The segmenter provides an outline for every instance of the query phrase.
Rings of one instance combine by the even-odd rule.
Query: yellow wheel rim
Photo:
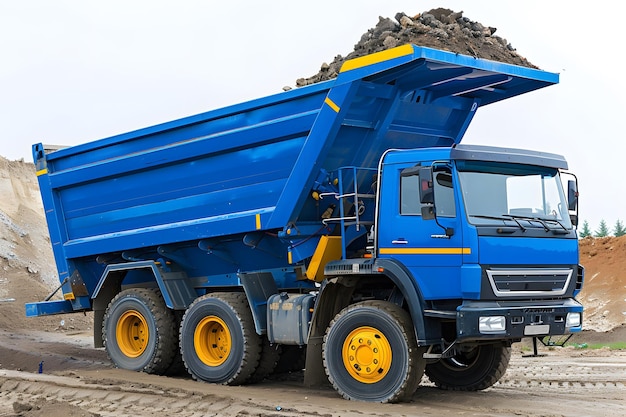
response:
[[[391,365],[392,357],[391,347],[386,337],[378,330],[372,327],[365,326],[354,329],[345,340],[342,349],[342,354],[344,365],[349,374],[356,380],[363,383],[370,384],[376,383],[382,380],[388,373]]]
[[[148,324],[144,316],[136,310],[128,310],[122,314],[117,322],[116,329],[116,340],[122,354],[131,358],[136,358],[143,354],[148,344],[149,334]]]
[[[216,316],[208,316],[201,320],[196,327],[194,333],[194,345],[197,356],[206,366],[217,366],[221,365],[227,360],[232,348],[232,341],[230,332],[225,322],[220,318]]]

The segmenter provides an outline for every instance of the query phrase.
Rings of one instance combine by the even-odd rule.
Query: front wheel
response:
[[[492,344],[486,344],[460,350],[452,358],[445,358],[435,363],[427,365],[425,371],[430,380],[439,388],[448,390],[469,391],[483,390],[495,384],[505,373],[510,359],[511,349],[502,345]]]
[[[398,306],[388,302],[373,300],[355,304],[343,309],[331,322],[326,332],[322,349],[325,370],[332,385],[345,399],[376,402],[393,402],[406,400],[412,396],[418,386],[424,371],[424,362],[418,349],[412,324],[409,314]]]

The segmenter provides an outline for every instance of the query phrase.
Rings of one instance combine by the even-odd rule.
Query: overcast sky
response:
[[[0,156],[31,161],[32,143],[74,145],[278,92],[286,85],[295,86],[295,79],[315,74],[323,61],[330,62],[336,54],[348,54],[363,33],[376,24],[379,16],[392,17],[400,10],[412,16],[435,7],[447,7],[473,20],[497,28],[496,34],[510,41],[520,54],[543,70],[560,73],[560,84],[479,109],[463,141],[467,143],[528,148],[565,155],[579,179],[581,199],[580,216],[595,231],[603,218],[611,230],[618,219],[626,222],[626,189],[619,171],[625,163],[623,123],[626,118],[626,82],[623,75],[623,19],[626,3],[606,0],[588,1],[544,1],[460,0],[420,1],[381,0],[337,1],[146,1],[28,1],[0,0]]]

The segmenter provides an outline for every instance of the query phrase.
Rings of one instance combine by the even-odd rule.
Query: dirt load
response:
[[[439,49],[485,59],[534,68],[538,68],[517,52],[513,46],[505,39],[495,34],[496,28],[487,26],[463,16],[463,12],[457,12],[444,8],[437,8],[412,17],[402,13],[397,13],[395,19],[380,17],[377,25],[363,34],[353,50],[345,56],[337,55],[330,64],[326,63],[322,64],[319,72],[313,76],[296,80],[296,85],[299,87],[335,78],[338,74],[342,64],[347,60],[410,43],[417,45]]]
[[[0,416],[48,417],[83,416],[151,416],[155,415],[198,416],[343,416],[470,415],[493,416],[591,416],[626,415],[626,405],[623,400],[626,377],[626,350],[576,349],[583,343],[626,342],[626,238],[583,239],[580,243],[580,259],[586,270],[585,286],[579,298],[585,306],[584,332],[575,335],[566,348],[540,347],[540,357],[526,357],[532,352],[528,339],[514,345],[511,362],[505,376],[492,387],[482,392],[448,392],[439,390],[425,377],[411,401],[403,404],[376,404],[352,402],[341,399],[330,386],[303,388],[301,372],[277,375],[256,385],[232,387],[195,382],[187,375],[164,377],[113,369],[103,349],[93,349],[91,313],[25,319],[23,303],[43,300],[58,283],[33,164],[17,161],[12,162],[0,157]],[[363,35],[351,54],[336,57],[330,64],[324,64],[318,74],[296,82],[300,86],[336,77],[343,60],[407,43],[412,43],[524,66],[534,67],[504,39],[494,35],[495,30],[447,9],[435,9],[413,17],[400,12],[394,19],[380,18],[378,24]]]

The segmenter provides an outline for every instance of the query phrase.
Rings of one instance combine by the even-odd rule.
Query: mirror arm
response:
[[[436,224],[444,230],[447,237],[450,237],[454,235],[454,228],[446,227],[439,223],[434,205],[429,205],[421,207],[421,212],[423,220],[435,220]]]
[[[438,219],[435,212],[435,216],[434,219],[437,225],[443,229],[445,233],[445,234],[448,238],[454,235],[454,228],[448,227],[446,227],[439,223]]]

